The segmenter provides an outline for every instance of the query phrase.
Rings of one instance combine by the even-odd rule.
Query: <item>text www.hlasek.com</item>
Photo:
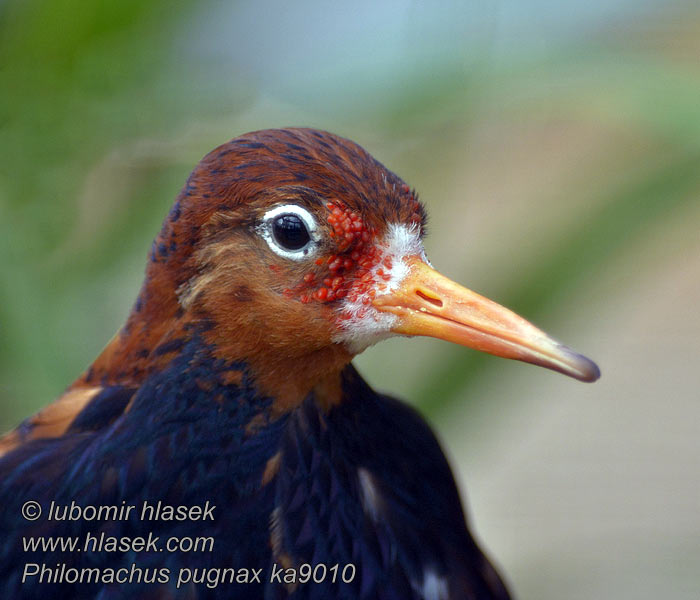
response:
[[[147,537],[108,536],[103,533],[97,535],[89,532],[83,537],[65,537],[61,536],[53,537],[22,537],[23,548],[24,552],[117,552],[121,553],[130,552],[192,552],[211,552],[214,548],[214,537],[168,537],[163,545],[160,537],[149,533]]]
[[[139,566],[138,561],[116,566],[95,566],[94,562],[88,567],[74,566],[75,557],[85,553],[116,553],[123,556],[144,553],[152,557],[154,553],[210,553],[214,551],[215,539],[210,536],[159,537],[150,532],[143,536],[111,536],[104,533],[88,532],[81,536],[22,536],[23,552],[32,553],[65,553],[72,557],[71,563],[49,563],[28,562],[24,565],[22,583],[59,584],[165,584],[175,580],[177,589],[186,584],[198,584],[213,588],[223,584],[276,583],[290,585],[313,583],[350,583],[355,579],[356,571],[354,564],[303,564],[293,567],[274,564],[264,573],[262,568],[220,566],[214,567],[182,567],[172,570],[167,567]],[[214,520],[214,507],[209,502],[201,506],[168,506],[158,502],[156,506],[145,501],[138,513],[135,506],[126,505],[103,507],[82,507],[73,502],[67,506],[60,506],[52,502],[46,517],[50,521],[125,521],[131,516],[143,521]],[[42,507],[35,500],[23,504],[22,515],[28,521],[37,521],[42,513]]]

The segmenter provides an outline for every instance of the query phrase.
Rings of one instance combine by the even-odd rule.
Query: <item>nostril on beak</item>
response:
[[[427,294],[420,290],[416,290],[416,294],[422,299],[439,308],[443,307],[443,303],[441,299],[433,297]]]

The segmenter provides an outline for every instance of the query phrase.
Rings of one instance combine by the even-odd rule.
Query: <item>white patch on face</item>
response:
[[[374,289],[377,296],[388,293],[398,288],[409,271],[409,265],[404,261],[406,257],[418,255],[428,263],[420,236],[420,230],[417,225],[409,226],[402,224],[390,224],[386,236],[377,245],[381,257],[371,272],[375,282]],[[343,318],[338,320],[340,331],[334,336],[333,341],[345,344],[351,353],[358,354],[375,343],[392,335],[391,329],[398,319],[397,315],[378,311],[368,303],[366,292],[353,301],[348,298],[344,299],[339,309]],[[387,256],[391,261],[391,268],[387,268],[383,263]],[[378,276],[379,269],[385,273],[384,277]],[[384,289],[379,291],[377,285],[384,284]]]
[[[421,596],[425,600],[448,600],[448,588],[446,579],[438,575],[431,569],[429,568],[424,571],[422,582],[419,586],[415,581],[411,582],[413,587]]]

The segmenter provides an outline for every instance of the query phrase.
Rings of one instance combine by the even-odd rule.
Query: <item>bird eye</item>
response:
[[[284,214],[275,218],[272,227],[272,233],[276,242],[285,249],[290,250],[298,250],[304,247],[310,240],[310,235],[305,225],[297,214]]]
[[[274,252],[281,256],[295,260],[303,260],[314,253],[318,244],[317,224],[312,214],[306,209],[296,205],[282,205],[274,208],[265,213],[261,225],[257,228],[259,233]]]

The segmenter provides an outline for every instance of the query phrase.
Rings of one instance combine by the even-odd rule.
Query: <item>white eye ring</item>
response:
[[[264,215],[261,223],[256,229],[259,234],[267,243],[271,250],[280,256],[298,261],[306,259],[314,255],[317,249],[320,238],[316,221],[312,214],[306,209],[294,204],[281,205],[267,211]],[[281,246],[275,238],[273,231],[275,219],[282,215],[295,215],[304,223],[310,238],[308,242],[301,248],[292,250]]]

